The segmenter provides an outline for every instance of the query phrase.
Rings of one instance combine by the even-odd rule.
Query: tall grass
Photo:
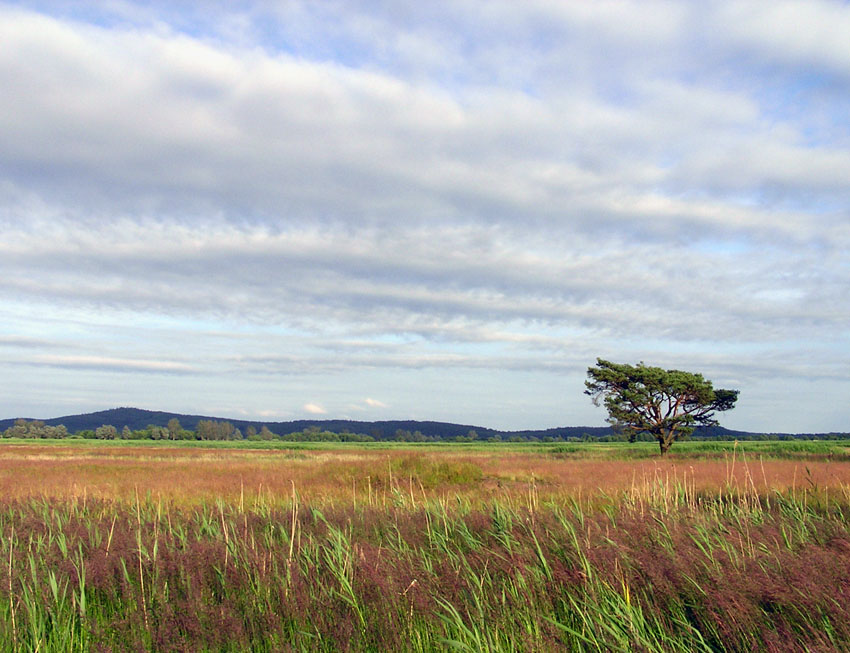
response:
[[[286,501],[258,496],[185,508],[138,495],[130,502],[36,499],[0,502],[0,649],[11,651],[152,650],[291,651],[733,651],[850,650],[850,488],[827,492],[811,483],[780,493],[732,481],[715,493],[700,490],[687,478],[649,478],[616,495],[543,501],[533,479],[524,492],[481,504],[427,490],[427,479],[476,473],[463,467],[446,470],[416,460],[387,464],[384,491],[345,504],[304,502],[294,486]]]

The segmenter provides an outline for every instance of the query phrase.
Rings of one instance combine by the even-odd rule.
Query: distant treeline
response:
[[[249,425],[244,432],[228,421],[208,420],[200,420],[194,430],[184,429],[178,419],[171,419],[166,426],[150,425],[142,429],[132,429],[126,425],[120,429],[113,425],[106,424],[93,429],[82,429],[71,434],[64,425],[53,426],[47,425],[42,421],[19,419],[13,425],[1,433],[3,438],[29,438],[34,439],[63,438],[110,440],[195,440],[216,441],[229,440],[270,441],[274,440],[291,441],[313,441],[366,442],[375,440],[370,435],[350,433],[334,433],[313,427],[300,432],[278,435],[263,425],[259,430]]]
[[[270,438],[263,425],[275,440],[275,434],[285,441],[329,439],[336,441],[332,436],[351,439],[354,434],[366,441],[422,441],[426,442],[481,441],[536,441],[549,442],[622,441],[624,437],[615,433],[610,426],[567,426],[536,430],[506,431],[478,426],[444,422],[408,420],[359,421],[342,419],[320,420],[299,420],[267,423],[214,416],[204,416],[122,407],[89,413],[39,420],[25,419],[30,422],[60,429],[51,435],[23,435],[23,437],[68,437],[68,433],[80,437],[89,437],[100,429],[102,434],[110,434],[109,425],[115,425],[118,439],[126,435],[126,430],[142,439],[161,439],[163,427],[169,431],[167,439],[245,439],[262,433],[262,438]],[[719,426],[697,428],[691,439],[730,440],[846,439],[850,437],[849,433],[826,433],[804,434],[778,433],[764,434],[732,430]],[[19,425],[20,419],[0,419],[0,433]],[[180,430],[167,429],[172,419],[183,425]],[[209,423],[231,425],[210,427]],[[35,432],[44,433],[39,427]]]
[[[1,433],[3,438],[61,438],[115,440],[165,440],[242,441],[337,442],[372,442],[377,440],[374,435],[346,431],[336,432],[323,429],[316,425],[309,426],[300,431],[280,434],[274,432],[264,425],[258,430],[253,424],[241,429],[229,421],[211,420],[199,420],[194,430],[184,429],[177,418],[171,418],[166,426],[150,425],[142,429],[132,429],[126,425],[120,429],[113,425],[106,424],[93,429],[82,429],[71,434],[64,425],[50,426],[39,420],[17,419],[13,425]],[[473,429],[465,435],[459,435],[448,438],[424,434],[418,430],[397,429],[390,437],[383,436],[381,440],[409,442],[438,442],[442,441],[469,442],[479,440],[479,434]],[[502,436],[490,435],[488,441],[502,441]],[[527,439],[520,436],[511,436],[511,441],[523,441]],[[563,441],[563,438],[546,438],[547,441]]]
[[[177,418],[171,418],[165,426],[150,424],[143,428],[133,429],[126,425],[121,428],[108,424],[92,429],[82,429],[72,433],[63,425],[49,425],[40,420],[18,419],[0,435],[4,438],[130,440],[271,441],[298,442],[362,442],[385,441],[414,442],[473,442],[478,441],[501,442],[623,442],[629,440],[626,434],[609,433],[604,435],[584,433],[580,436],[565,436],[555,432],[544,436],[521,433],[506,435],[491,432],[480,434],[472,428],[466,434],[445,436],[424,434],[419,430],[397,429],[392,433],[376,432],[372,434],[354,433],[344,429],[338,432],[311,425],[300,431],[278,434],[264,425],[258,429],[252,424],[241,429],[229,421],[206,419],[198,420],[195,429],[185,429]],[[717,432],[708,429],[694,433],[692,440],[801,440],[850,439],[850,433],[793,434],[761,434],[734,432]],[[647,433],[637,436],[637,441],[653,442],[655,438]]]

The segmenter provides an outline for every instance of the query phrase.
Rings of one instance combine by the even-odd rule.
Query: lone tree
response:
[[[713,426],[719,424],[713,417],[714,413],[733,409],[739,393],[737,390],[713,389],[712,383],[699,374],[647,366],[642,362],[635,366],[614,363],[598,358],[596,366],[589,368],[585,394],[591,395],[596,406],[602,401],[609,414],[608,422],[617,430],[628,431],[630,442],[634,442],[639,433],[649,433],[659,442],[661,455],[665,455],[673,442],[691,434],[696,426]]]

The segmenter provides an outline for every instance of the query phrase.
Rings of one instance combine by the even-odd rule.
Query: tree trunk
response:
[[[676,439],[676,427],[664,429],[662,427],[656,434],[659,444],[661,457],[665,456]]]

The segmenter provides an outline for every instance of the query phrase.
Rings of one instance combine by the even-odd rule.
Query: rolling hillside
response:
[[[105,424],[115,425],[120,431],[126,424],[131,430],[143,429],[149,425],[165,426],[171,418],[177,418],[185,429],[194,430],[200,420],[211,419],[228,421],[244,432],[249,425],[259,429],[264,425],[272,431],[281,435],[298,432],[312,426],[335,432],[345,431],[370,435],[380,440],[393,438],[397,430],[418,431],[429,437],[450,438],[467,435],[472,429],[483,439],[496,435],[506,438],[517,436],[524,438],[542,438],[546,437],[577,438],[587,435],[597,437],[611,434],[611,427],[568,426],[539,430],[505,431],[470,425],[431,421],[397,420],[374,421],[334,420],[299,420],[280,422],[266,422],[210,416],[193,415],[147,410],[129,407],[123,407],[106,410],[43,420],[46,424],[54,426],[62,424],[71,432],[96,428]],[[697,429],[695,437],[751,437],[757,434],[716,427]],[[0,432],[13,424],[16,418],[0,419]],[[774,436],[805,435],[822,437],[829,434],[784,434],[774,434]]]

